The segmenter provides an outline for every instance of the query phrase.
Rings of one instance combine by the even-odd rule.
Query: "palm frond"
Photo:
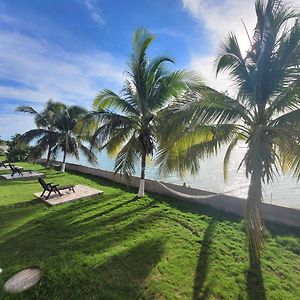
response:
[[[158,167],[158,173],[161,175],[168,175],[173,172],[178,173],[183,177],[188,170],[192,174],[198,173],[201,160],[216,154],[221,145],[227,144],[230,140],[236,129],[235,125],[229,124],[224,124],[222,125],[216,125],[212,126],[204,125],[199,125],[195,128],[191,129],[191,132],[182,132],[182,135],[178,135],[178,131],[174,136],[173,134],[174,139],[167,139],[163,142],[160,143],[160,147],[156,159],[156,164]]]
[[[40,114],[32,107],[30,106],[19,106],[15,109],[17,110],[15,111],[22,112],[34,115]]]
[[[140,158],[141,152],[141,151],[137,137],[133,134],[132,136],[129,140],[124,146],[118,154],[116,159],[115,162],[115,169],[114,167],[115,173],[121,172],[119,173],[124,174],[128,181],[130,175],[134,174],[135,170],[135,165],[139,158]]]
[[[95,99],[94,102],[93,106],[95,110],[99,111],[106,110],[115,110],[113,109],[119,110],[123,113],[130,114],[138,114],[138,112],[135,107],[124,99],[123,99],[115,93],[113,91],[105,89],[106,90],[101,91]]]
[[[93,164],[97,163],[97,157],[93,151],[88,147],[87,147],[82,143],[80,143],[79,146],[79,148],[87,159],[88,159],[88,162]]]
[[[270,104],[270,106],[266,108],[266,114],[268,118],[271,118],[275,115],[276,116],[295,110],[295,109],[300,108],[300,81],[299,81],[294,84],[290,85],[288,88],[282,89],[282,92],[277,96],[276,96]]]
[[[24,133],[20,138],[27,143],[28,143],[35,140],[36,139],[40,138],[39,137],[47,135],[49,132],[48,130],[44,129],[33,129]]]
[[[170,101],[181,95],[184,91],[189,90],[194,90],[198,88],[205,86],[199,76],[191,72],[183,71],[175,71],[157,80],[150,90],[148,104],[149,108],[153,113],[161,109],[171,102]]]
[[[248,147],[244,160],[246,167],[246,176],[248,177],[254,170],[258,168],[257,166],[262,166],[262,181],[269,183],[279,172],[277,165],[278,160],[278,156],[273,146],[274,139],[274,135],[268,129],[259,125],[255,125],[250,135],[246,143],[247,143]]]
[[[224,181],[226,182],[228,178],[228,167],[230,159],[230,158],[232,151],[238,142],[240,139],[241,141],[241,136],[237,134],[231,141],[227,149],[224,157],[223,166],[223,171]]]
[[[106,149],[108,154],[113,157],[116,156],[122,146],[128,139],[128,138],[134,134],[132,128],[118,128],[108,135],[110,137],[108,141],[105,146]]]
[[[234,123],[243,120],[247,124],[251,124],[253,117],[250,111],[245,108],[241,103],[223,94],[211,89],[205,88],[199,91],[189,91],[183,94],[172,107],[168,108],[183,122],[193,122],[205,124],[219,124]]]
[[[253,93],[253,87],[249,73],[248,68],[247,60],[243,58],[236,36],[232,33],[230,33],[227,39],[220,47],[219,53],[217,59],[215,60],[216,68],[216,74],[222,71],[228,71],[230,75],[236,84],[241,87],[245,95]]]
[[[289,127],[291,130],[293,126],[297,126],[299,129],[300,123],[300,108],[295,110],[294,110],[280,116],[276,118],[270,122],[270,126],[283,126],[281,125],[289,126]]]

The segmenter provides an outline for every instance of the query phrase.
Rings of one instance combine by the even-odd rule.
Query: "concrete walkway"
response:
[[[0,167],[0,171],[11,171],[10,167],[8,165],[6,168],[2,166]],[[18,168],[23,168],[19,166],[14,166]]]
[[[31,172],[22,172],[23,174],[23,176],[19,174],[15,174],[14,176],[11,176],[10,172],[9,174],[1,175],[1,177],[7,179],[7,180],[22,179],[29,179],[27,178],[33,179],[37,178],[41,176],[44,176],[44,173],[40,173],[36,172],[32,171],[34,172],[29,173]]]

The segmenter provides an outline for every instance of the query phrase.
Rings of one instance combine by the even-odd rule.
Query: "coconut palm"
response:
[[[63,104],[58,102],[54,102],[50,99],[46,104],[44,111],[39,112],[30,106],[17,106],[16,111],[22,112],[33,115],[35,123],[37,127],[36,129],[33,129],[26,132],[21,136],[22,140],[27,142],[36,141],[36,146],[34,147],[41,155],[46,152],[47,152],[46,168],[49,168],[51,154],[53,154],[53,150],[56,144],[58,143],[59,133],[55,126],[56,118],[58,112],[62,108]]]
[[[63,151],[63,159],[61,171],[65,172],[65,164],[67,155],[72,155],[79,159],[79,149],[88,158],[89,162],[95,162],[96,158],[93,152],[84,143],[88,143],[90,132],[93,127],[90,122],[86,122],[84,127],[82,120],[87,113],[85,109],[78,106],[68,106],[62,103],[49,100],[46,104],[45,109],[39,113],[35,109],[30,106],[19,106],[15,110],[33,115],[37,128],[28,131],[23,134],[21,138],[27,142],[35,141],[36,143],[34,150],[37,150],[41,155],[47,151],[47,159],[46,166],[49,167],[51,156],[55,157],[59,151]]]
[[[56,145],[53,150],[55,153],[59,148],[63,153],[63,158],[61,170],[63,172],[65,171],[66,159],[68,155],[74,156],[79,160],[79,150],[86,156],[89,162],[94,163],[97,161],[96,157],[92,150],[84,144],[89,142],[90,134],[90,129],[93,128],[87,121],[85,118],[87,115],[87,110],[82,107],[74,105],[70,106],[62,105],[59,111],[56,116],[55,126],[59,133],[58,143]]]
[[[232,148],[236,145],[239,140],[244,140],[247,146],[247,151],[241,163],[245,165],[246,175],[250,180],[245,212],[245,225],[250,254],[255,261],[259,262],[263,236],[261,215],[262,191],[263,186],[273,180],[282,171],[289,170],[300,180],[300,36],[300,28],[296,13],[293,8],[280,1],[269,0],[265,1],[258,0],[255,5],[257,17],[257,22],[248,52],[244,55],[239,46],[237,38],[232,32],[222,45],[216,62],[217,74],[222,71],[227,71],[231,77],[236,89],[236,97],[230,97],[209,89],[186,94],[173,109],[173,120],[168,119],[167,129],[181,122],[186,125],[181,134],[177,134],[176,140],[168,137],[168,129],[161,138],[161,147],[158,160],[161,170],[189,170],[197,171],[199,159],[215,153],[221,145],[229,145],[224,160],[225,175]]]
[[[103,124],[95,133],[94,140],[100,139],[106,148],[109,154],[117,154],[115,162],[115,172],[119,172],[128,176],[134,173],[136,162],[140,160],[141,164],[141,171],[138,197],[144,197],[144,189],[146,160],[147,156],[152,156],[155,147],[157,131],[156,124],[158,120],[160,110],[168,104],[185,89],[198,83],[196,79],[191,74],[184,71],[171,71],[167,69],[166,64],[174,61],[164,55],[150,60],[147,56],[147,52],[148,48],[154,39],[153,35],[142,29],[135,31],[133,43],[133,52],[129,60],[127,73],[128,77],[119,95],[112,91],[106,89],[100,92],[94,102],[94,111],[93,115],[99,117]]]

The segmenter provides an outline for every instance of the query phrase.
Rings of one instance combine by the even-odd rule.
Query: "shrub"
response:
[[[7,142],[8,147],[7,157],[8,161],[13,162],[25,161],[27,160],[29,156],[31,151],[31,147],[26,143],[20,139],[21,135],[20,134],[16,134],[16,135],[12,137],[10,141]]]

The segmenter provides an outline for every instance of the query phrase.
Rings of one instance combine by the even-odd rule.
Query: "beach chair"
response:
[[[7,161],[5,160],[1,161],[0,162],[0,167],[2,167],[7,168],[7,164],[6,166]]]
[[[23,173],[24,169],[20,167],[16,167],[16,166],[12,164],[8,164],[9,168],[10,167],[11,171],[11,175],[12,177],[16,174],[20,174],[18,175],[23,176]]]
[[[29,172],[27,173],[32,174],[32,170],[24,170],[24,168],[22,167],[15,166],[14,164],[10,164],[9,162],[8,166],[9,166],[11,170],[11,174],[12,178],[15,174],[19,174],[21,176],[25,175],[22,173],[24,172]]]
[[[42,177],[39,177],[38,180],[40,184],[43,188],[44,189],[41,195],[42,198],[47,190],[48,191],[48,195],[46,197],[47,200],[52,192],[53,192],[60,195],[58,196],[62,196],[63,195],[59,192],[67,189],[74,192],[75,193],[74,187],[76,186],[72,185],[68,185],[60,186],[59,184],[47,183],[44,181]]]

